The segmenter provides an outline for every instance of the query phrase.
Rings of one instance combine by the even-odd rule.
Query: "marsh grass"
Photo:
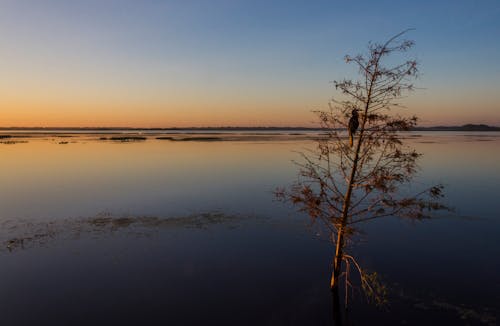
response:
[[[108,139],[114,141],[127,142],[140,141],[144,141],[148,138],[147,137],[141,136],[113,136],[115,137],[111,137]]]
[[[22,140],[8,140],[6,141],[0,141],[1,144],[13,145],[16,144],[24,143],[28,143],[28,141]]]
[[[105,212],[89,218],[70,219],[42,222],[11,220],[4,221],[0,226],[0,252],[6,250],[10,252],[42,246],[61,238],[77,238],[84,234],[93,235],[104,235],[122,231],[146,236],[160,229],[168,229],[187,228],[205,230],[212,226],[223,225],[232,229],[240,226],[243,221],[254,217],[249,217],[225,214],[217,212],[211,212],[175,217],[139,216],[117,216]]]
[[[156,137],[157,140],[165,140],[182,142],[191,141],[202,141],[200,142],[207,141],[221,141],[228,140],[221,137],[189,137],[177,138],[169,136],[162,136],[160,137]]]

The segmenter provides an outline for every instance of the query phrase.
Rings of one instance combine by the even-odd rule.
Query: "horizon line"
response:
[[[189,127],[132,127],[126,126],[122,127],[114,126],[108,127],[96,126],[74,127],[69,126],[59,127],[46,126],[48,127],[36,126],[29,127],[21,126],[12,126],[8,127],[0,127],[0,130],[194,130],[231,129],[235,130],[254,129],[291,129],[314,130],[329,129],[324,127],[288,126],[207,126],[197,127],[193,126]],[[500,129],[500,126],[480,124],[465,123],[467,124],[455,125],[445,125],[423,126],[417,126],[411,129],[415,129],[448,128],[480,127],[485,128],[495,128]]]

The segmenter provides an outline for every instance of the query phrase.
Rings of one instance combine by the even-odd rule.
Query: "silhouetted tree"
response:
[[[303,154],[298,180],[288,189],[277,189],[276,194],[279,199],[298,205],[300,210],[305,211],[314,219],[321,220],[328,229],[336,249],[334,258],[330,285],[334,299],[334,307],[339,305],[339,287],[342,279],[346,292],[346,305],[351,281],[350,270],[359,271],[359,278],[363,291],[378,304],[383,303],[386,288],[379,282],[376,273],[368,274],[346,250],[346,241],[356,234],[360,223],[391,216],[421,220],[429,217],[432,211],[446,208],[438,202],[442,194],[442,185],[436,185],[409,196],[407,187],[417,171],[417,160],[421,155],[402,142],[400,131],[406,131],[416,125],[417,117],[403,117],[391,111],[400,106],[397,101],[407,92],[413,90],[413,81],[418,72],[416,61],[404,59],[399,63],[387,67],[383,61],[391,54],[404,54],[414,45],[413,41],[400,40],[405,31],[391,38],[383,44],[369,43],[367,55],[346,56],[345,61],[356,65],[359,70],[359,80],[346,79],[333,82],[340,96],[332,100],[329,110],[317,112],[322,126],[328,131],[327,137],[319,140],[316,148]]]

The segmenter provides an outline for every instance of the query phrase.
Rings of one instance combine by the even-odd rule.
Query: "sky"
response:
[[[311,111],[326,108],[331,98],[337,96],[331,81],[356,77],[357,69],[343,61],[344,55],[363,53],[369,41],[382,42],[406,28],[415,28],[406,35],[417,43],[410,54],[420,63],[420,75],[416,83],[420,89],[404,100],[406,108],[400,113],[419,116],[421,125],[458,125],[468,123],[483,123],[500,126],[500,2],[496,0],[411,1],[261,0],[0,0],[0,127],[166,127],[239,126],[315,126],[317,121]]]

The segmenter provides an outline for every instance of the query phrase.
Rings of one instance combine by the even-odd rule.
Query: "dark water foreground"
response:
[[[297,156],[291,151],[311,146],[311,141],[169,142],[149,138],[144,142],[121,143],[77,138],[65,144],[54,138],[36,139],[23,143],[0,144],[2,186],[0,194],[0,325],[276,325],[332,325],[329,273],[333,249],[318,226],[311,225],[307,217],[273,201],[272,190],[293,180],[296,168],[289,161]],[[474,136],[423,134],[411,140],[424,155],[422,174],[415,186],[443,181],[447,187],[446,203],[456,207],[456,213],[414,225],[395,218],[368,224],[353,249],[364,267],[379,272],[389,287],[389,305],[381,309],[371,306],[358,294],[348,317],[353,325],[497,325],[500,311],[500,223],[498,198],[500,181],[498,134]]]
[[[202,323],[213,325],[331,325],[331,301],[328,285],[330,247],[316,230],[295,219],[284,222],[260,217],[227,216],[217,212],[191,216],[167,218],[149,217],[116,217],[103,214],[93,218],[55,221],[51,223],[3,222],[3,229],[2,268],[0,274],[2,281],[2,325],[20,325],[156,324],[191,325]],[[410,280],[403,284],[389,283],[391,305],[377,310],[358,299],[349,316],[354,324],[372,324],[373,318],[378,318],[376,324],[405,324],[416,325],[428,323],[495,325],[496,307],[485,300],[478,302],[471,300],[466,304],[445,287],[448,279],[435,280],[422,273],[421,277],[436,284],[444,284],[442,289],[419,287]],[[405,277],[416,276],[414,271],[404,271]],[[398,258],[398,265],[406,263]]]

